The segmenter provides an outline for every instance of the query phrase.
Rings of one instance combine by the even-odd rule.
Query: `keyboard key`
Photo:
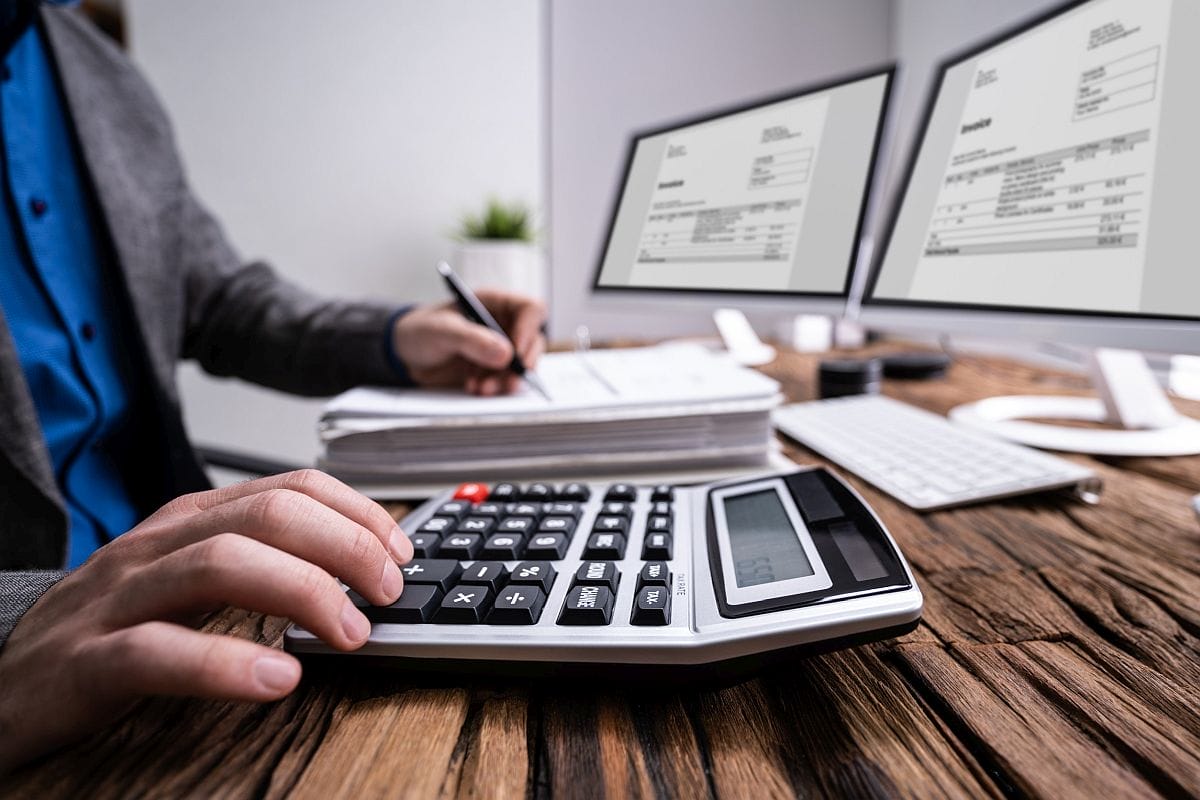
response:
[[[648,517],[646,528],[647,533],[672,533],[671,517],[667,516],[656,515]]]
[[[518,534],[506,533],[498,533],[488,538],[481,553],[481,558],[508,561],[515,560],[520,557],[520,551],[524,543],[524,537]]]
[[[638,584],[639,589],[649,586],[657,586],[670,587],[670,576],[668,565],[662,561],[651,561],[643,565],[639,573]]]
[[[667,533],[646,533],[642,554],[642,560],[668,560],[672,559],[673,545],[672,536]]]
[[[543,483],[533,483],[526,487],[521,495],[521,499],[530,502],[543,502],[551,500],[556,497],[556,493],[555,489],[552,485]]]
[[[663,484],[654,487],[651,494],[651,502],[670,502],[673,498],[673,494],[674,490],[672,486]]]
[[[627,533],[629,529],[629,520],[623,517],[605,516],[598,516],[593,524],[592,532],[618,533],[623,534]]]
[[[457,533],[444,538],[439,550],[439,555],[443,558],[449,559],[472,560],[476,558],[483,546],[483,537],[478,534],[465,534]]]
[[[668,625],[670,620],[670,589],[660,586],[647,586],[638,591],[631,616],[631,625]]]
[[[525,516],[540,519],[544,512],[544,507],[542,503],[515,503],[507,505],[507,514],[514,516]]]
[[[520,493],[520,487],[510,483],[502,483],[494,486],[489,494],[488,499],[494,502],[501,502],[499,503],[511,502],[519,499]]]
[[[578,502],[560,502],[547,503],[544,508],[546,514],[550,516],[567,516],[579,519],[582,513],[582,508]]]
[[[422,559],[434,558],[440,545],[441,537],[435,534],[419,532],[409,537],[414,549],[414,557]]]
[[[588,559],[605,560],[621,560],[624,556],[626,541],[624,535],[617,533],[594,533],[588,540],[583,556]]]
[[[589,488],[586,484],[575,482],[564,485],[558,494],[558,497],[563,500],[578,502],[585,502],[590,499],[591,493]]]
[[[470,516],[460,522],[455,530],[456,533],[462,533],[477,534],[482,536],[492,533],[496,528],[496,520],[490,517],[476,516]]]
[[[443,595],[435,585],[413,585],[405,587],[400,598],[389,606],[373,606],[352,590],[347,593],[354,604],[361,609],[370,621],[378,623],[403,624],[417,624],[429,622]]]
[[[625,558],[625,536],[618,534],[592,534],[588,539],[587,547],[583,547],[583,558],[610,561],[618,561]]]
[[[522,535],[534,531],[536,527],[536,521],[533,517],[523,516],[513,516],[501,520],[496,527],[496,532]]]
[[[434,623],[469,624],[482,622],[492,595],[491,590],[484,586],[461,584],[454,587],[447,592],[433,618]]]
[[[539,587],[546,595],[550,592],[556,577],[556,571],[550,563],[543,561],[526,561],[517,565],[510,574],[510,585],[530,585]]]
[[[503,563],[492,561],[478,561],[465,569],[458,581],[462,584],[483,585],[496,592],[506,581],[508,571]]]
[[[662,501],[658,501],[651,504],[650,515],[654,515],[670,517],[672,514],[672,506],[670,502]]]
[[[623,502],[605,502],[599,511],[600,515],[624,517],[628,519],[632,517],[633,512],[632,507],[629,503]]]
[[[558,620],[559,625],[608,625],[611,620],[614,598],[612,592],[603,586],[580,585],[571,589],[568,593]]]
[[[582,563],[575,573],[574,580],[574,585],[602,585],[615,592],[619,582],[620,574],[615,564],[608,561],[591,561]]]
[[[456,582],[462,571],[462,567],[457,560],[449,559],[415,559],[401,568],[406,586],[417,585],[434,585],[445,591]]]
[[[506,507],[504,503],[490,502],[485,502],[475,506],[471,512],[473,516],[497,518],[506,515]]]
[[[551,516],[543,519],[538,527],[538,532],[553,533],[561,533],[568,536],[574,532],[577,523],[574,517],[557,517]]]
[[[637,488],[631,484],[621,483],[610,485],[605,495],[605,501],[634,502],[637,497]]]
[[[513,585],[500,592],[487,619],[488,624],[529,625],[536,624],[546,601],[546,595],[537,586]]]
[[[534,534],[530,539],[524,555],[530,559],[559,560],[565,557],[570,541],[565,534],[542,534]]]
[[[455,520],[444,517],[433,517],[421,525],[418,529],[418,533],[423,533],[442,534],[452,532],[455,526]]]
[[[489,491],[486,485],[478,483],[464,483],[457,488],[454,494],[454,499],[459,500],[465,500],[472,503],[482,502],[487,499],[489,495]]]
[[[472,503],[465,501],[457,500],[445,503],[440,506],[435,513],[435,517],[449,517],[458,520],[472,510]]]

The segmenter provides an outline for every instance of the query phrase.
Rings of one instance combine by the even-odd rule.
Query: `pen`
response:
[[[447,262],[443,261],[436,266],[455,298],[461,312],[467,319],[484,326],[512,341],[512,340],[469,287],[456,275]],[[516,350],[514,341],[514,355],[508,367],[510,371],[522,378],[548,401],[551,401],[548,392],[534,373],[527,369]]]

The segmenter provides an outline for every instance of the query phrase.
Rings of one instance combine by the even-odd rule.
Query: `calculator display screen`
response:
[[[723,502],[736,585],[741,588],[814,575],[814,571],[777,491],[770,489],[728,497]]]

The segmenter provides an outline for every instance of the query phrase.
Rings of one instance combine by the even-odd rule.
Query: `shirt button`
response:
[[[95,338],[96,334],[95,326],[90,322],[84,322],[80,327],[80,332],[83,339],[90,342]]]
[[[43,199],[39,197],[35,197],[30,200],[29,207],[34,216],[38,218],[42,217],[48,211],[48,203]]]

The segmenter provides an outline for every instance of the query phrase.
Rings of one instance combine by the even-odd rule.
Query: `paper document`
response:
[[[1061,294],[1047,289],[1059,279],[1064,251],[1079,251],[1094,279],[1070,284],[1069,299],[1055,302],[1070,307],[1139,310],[1162,96],[1162,79],[1168,33],[1169,5],[1131,0],[1114,0],[1085,8],[1055,26],[1036,31],[981,58],[975,68],[925,239],[911,294],[927,299],[952,301],[975,296],[984,276],[993,276],[991,302],[1035,306]]]
[[[325,419],[408,417],[488,417],[689,404],[770,397],[778,393],[778,384],[767,377],[739,366],[722,354],[715,354],[698,345],[682,344],[651,347],[548,354],[541,359],[536,370],[550,397],[549,401],[525,385],[512,395],[484,398],[449,390],[401,390],[363,387],[339,395],[326,406]]]

